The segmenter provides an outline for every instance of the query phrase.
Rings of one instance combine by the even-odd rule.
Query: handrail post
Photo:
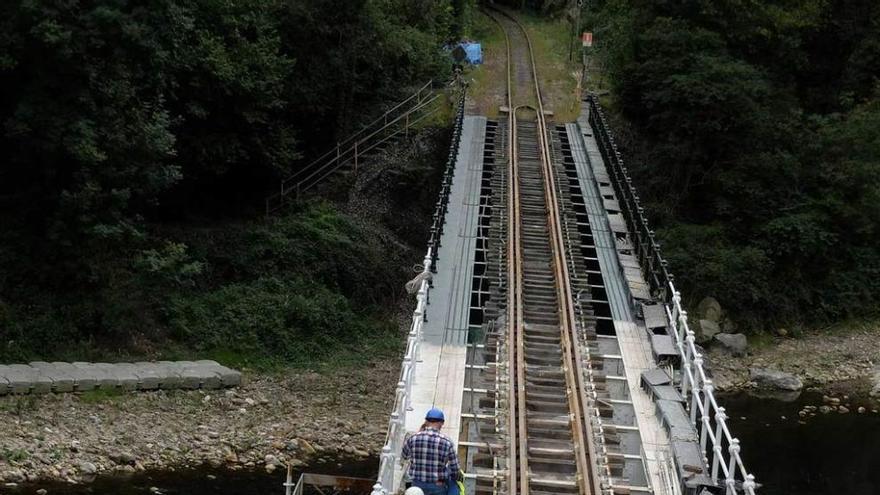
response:
[[[736,460],[739,456],[740,447],[738,439],[734,438],[730,440],[730,444],[728,448],[729,456],[729,461],[727,479],[725,480],[727,487],[728,493],[735,493],[735,476]]]
[[[721,462],[721,458],[723,454],[722,445],[722,436],[724,432],[724,426],[727,416],[724,407],[720,407],[716,410],[715,417],[716,424],[715,441],[712,468],[712,478],[717,480],[719,466]]]

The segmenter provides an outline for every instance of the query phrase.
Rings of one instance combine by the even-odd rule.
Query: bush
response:
[[[267,277],[248,283],[232,284],[210,292],[189,297],[181,296],[171,302],[168,314],[173,337],[198,352],[217,353],[236,356],[235,360],[252,365],[270,358],[276,364],[300,365],[314,362],[344,350],[354,350],[366,340],[388,333],[391,326],[354,310],[349,300],[328,288],[312,282]]]

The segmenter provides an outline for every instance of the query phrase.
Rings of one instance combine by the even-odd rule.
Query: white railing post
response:
[[[738,438],[731,438],[728,450],[730,456],[728,460],[728,473],[725,482],[727,486],[728,493],[735,494],[735,476],[736,460],[739,456],[740,447]]]
[[[723,437],[725,423],[727,416],[724,407],[720,407],[716,410],[715,415],[716,429],[714,438],[715,442],[713,451],[712,474],[712,479],[717,479],[719,466],[722,461],[723,450],[721,441]]]
[[[755,495],[755,490],[756,486],[755,477],[751,474],[746,474],[744,483],[743,481],[743,486],[746,493],[750,495]]]

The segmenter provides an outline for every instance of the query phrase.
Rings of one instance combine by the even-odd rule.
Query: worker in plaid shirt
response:
[[[455,447],[452,441],[445,435],[439,432],[445,420],[444,413],[439,409],[433,408],[426,413],[425,424],[421,430],[407,439],[402,450],[402,458],[411,461],[408,474],[413,486],[422,489],[425,495],[446,495],[451,477],[457,480],[460,470],[460,466]]]

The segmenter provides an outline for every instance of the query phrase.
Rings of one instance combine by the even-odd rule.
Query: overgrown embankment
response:
[[[371,356],[380,357],[395,353],[399,346],[398,316],[405,281],[412,276],[411,265],[421,259],[438,186],[438,164],[443,162],[447,133],[426,128],[417,140],[362,166],[358,176],[329,183],[326,187],[344,191],[335,202],[314,200],[293,206],[278,217],[203,224],[153,225],[154,235],[168,240],[162,247],[145,251],[130,265],[119,264],[116,278],[120,284],[98,308],[94,299],[72,297],[38,306],[7,305],[0,321],[7,332],[0,349],[0,361],[25,361],[31,359],[108,360],[147,358],[214,358],[228,365],[264,368],[317,365],[332,358],[335,363]],[[65,318],[65,314],[82,316],[102,315],[101,327],[84,327],[80,318]]]
[[[447,76],[450,60],[440,47],[466,30],[474,6],[471,0],[369,1],[341,5],[325,2],[183,2],[172,0],[144,9],[135,4],[3,3],[0,7],[0,112],[5,130],[0,134],[0,225],[0,362],[34,359],[123,359],[145,357],[219,356],[228,363],[272,365],[327,359],[331,348],[353,349],[392,333],[396,292],[424,239],[421,203],[433,204],[433,199],[403,191],[397,212],[377,216],[335,194],[333,204],[305,204],[267,223],[260,217],[263,196],[283,177],[377,115],[411,86]],[[429,164],[417,171],[403,169],[387,181],[429,194],[419,176],[431,177]]]

